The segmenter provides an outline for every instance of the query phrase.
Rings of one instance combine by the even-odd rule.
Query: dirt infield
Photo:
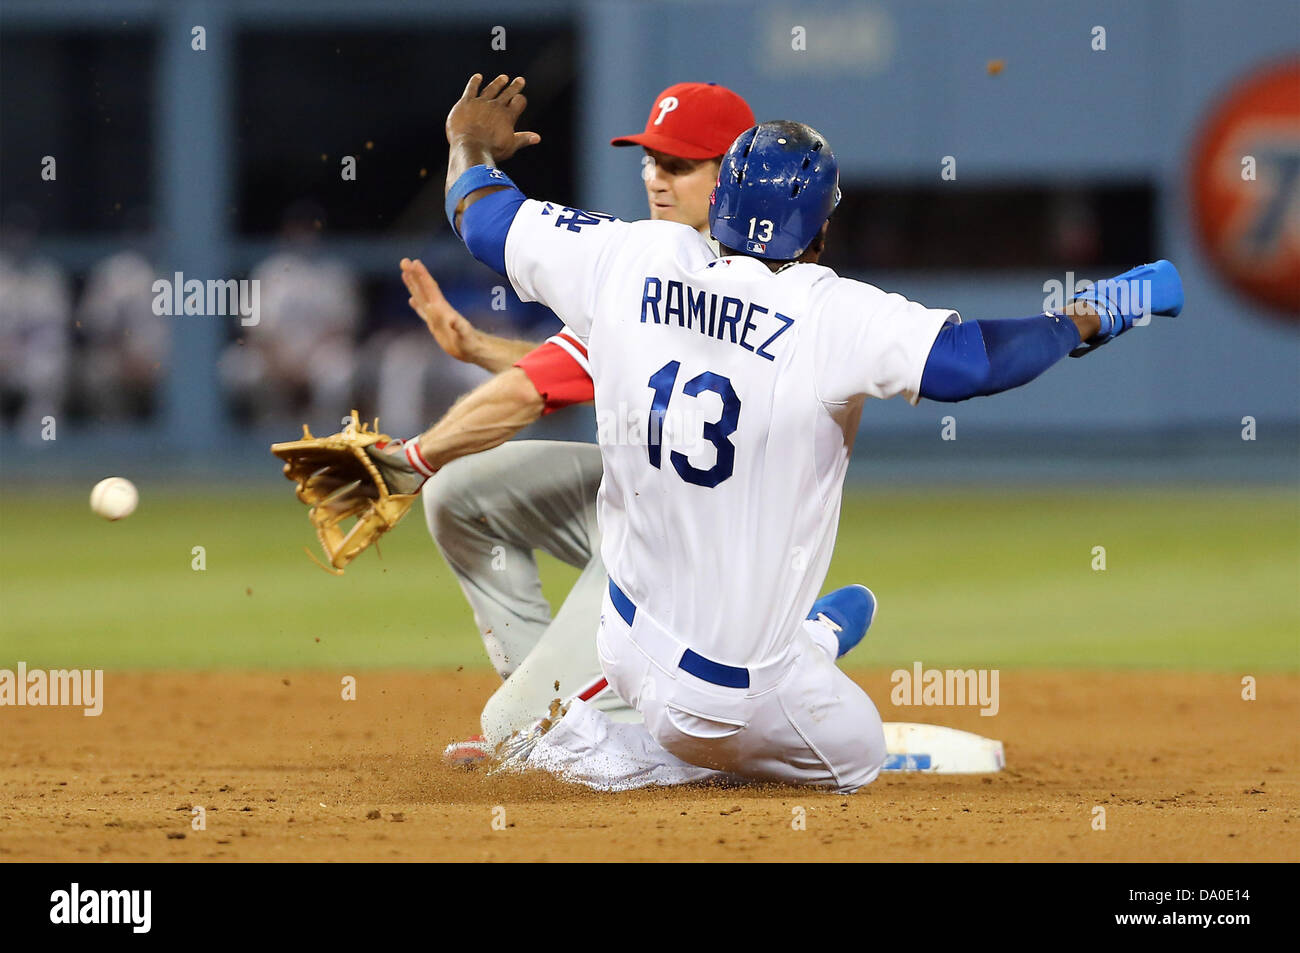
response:
[[[1300,723],[1300,675],[1262,675],[1256,701],[1242,701],[1240,675],[1002,672],[1000,713],[983,719],[975,709],[896,708],[889,704],[888,672],[859,677],[889,721],[935,721],[1005,741],[1009,770],[986,777],[889,776],[849,798],[786,788],[690,788],[603,795],[541,777],[496,777],[442,766],[443,744],[468,734],[495,679],[484,673],[359,673],[356,701],[341,700],[340,673],[106,673],[104,714],[85,718],[79,709],[0,708],[4,753],[0,773],[0,860],[693,860],[1294,860],[1300,857],[1296,726]],[[191,829],[195,804],[206,809],[206,830]],[[1093,830],[1096,805],[1105,808],[1105,830]],[[807,829],[793,828],[801,807]]]

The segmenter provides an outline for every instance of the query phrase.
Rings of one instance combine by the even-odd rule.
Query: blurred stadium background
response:
[[[920,658],[1053,665],[1300,665],[1300,153],[1300,14],[1292,0],[1101,2],[624,2],[5,0],[0,10],[0,531],[3,664],[195,665],[481,664],[469,613],[416,517],[340,581],[318,572],[297,549],[313,540],[266,446],[306,423],[328,432],[353,405],[397,435],[421,429],[482,375],[441,355],[407,305],[396,262],[421,256],[457,306],[480,325],[539,341],[558,325],[549,313],[516,301],[491,309],[496,276],[465,254],[442,216],[443,117],[471,71],[522,73],[530,79],[527,124],[545,143],[509,168],[525,192],[632,218],[646,214],[638,153],[608,147],[609,137],[640,130],[654,94],[677,80],[716,80],[744,94],[760,118],[801,118],[826,134],[841,160],[845,201],[833,220],[828,263],[843,273],[973,317],[1019,317],[1041,309],[1047,281],[1103,277],[1163,256],[1180,265],[1188,299],[1182,319],[1158,323],[1017,393],[953,406],[880,404],[866,412],[832,582],[869,580],[894,618],[873,661]],[[262,320],[153,315],[151,282],[179,272],[189,279],[260,278]],[[94,481],[116,473],[142,488],[141,512],[113,527],[91,519],[84,499]],[[593,438],[592,413],[582,407],[546,418],[528,436]],[[1109,589],[1088,569],[1092,545],[1110,547]],[[354,633],[360,613],[375,614],[373,639]],[[558,596],[570,574],[550,565],[547,581]],[[957,440],[941,440],[941,417],[955,416]],[[206,569],[192,569],[192,547],[204,546]]]

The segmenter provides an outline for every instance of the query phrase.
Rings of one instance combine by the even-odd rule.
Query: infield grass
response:
[[[1209,669],[1242,672],[1300,669],[1300,499],[1294,491],[1215,488],[1114,492],[1105,506],[1085,502],[1088,491],[1067,487],[1045,492],[954,490],[849,492],[827,588],[859,580],[873,587],[882,605],[872,632],[847,664],[943,667],[1057,667]],[[301,548],[315,544],[303,510],[286,490],[244,496],[143,486],[140,511],[113,525],[92,516],[83,494],[10,492],[0,504],[0,668],[22,660],[34,667],[242,668],[487,666],[482,648],[458,586],[427,536],[419,506],[382,544],[382,559],[368,552],[342,577],[331,577],[311,563]],[[554,605],[576,576],[576,571],[544,558],[544,582]],[[1092,569],[1096,546],[1105,547],[1106,571]],[[206,569],[192,569],[197,546],[202,546]]]

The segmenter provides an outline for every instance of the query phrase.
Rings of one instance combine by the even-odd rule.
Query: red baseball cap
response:
[[[738,135],[756,124],[754,114],[745,100],[733,91],[715,83],[679,83],[665,89],[656,97],[643,133],[611,139],[612,146],[641,145],[670,155],[687,159],[705,159],[723,155]]]

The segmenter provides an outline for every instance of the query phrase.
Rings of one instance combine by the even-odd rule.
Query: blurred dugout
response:
[[[66,400],[72,344],[70,315],[72,298],[71,285],[65,270],[55,261],[36,252],[34,245],[37,229],[36,216],[28,209],[17,207],[8,211],[0,229],[0,407],[5,423],[14,427],[25,441],[39,440],[42,417],[61,414]]]
[[[356,275],[346,263],[319,253],[319,233],[324,213],[318,207],[299,203],[288,210],[282,232],[283,246],[254,268],[250,276],[259,285],[259,321],[226,348],[220,362],[221,380],[241,419],[259,423],[288,419],[305,413],[312,420],[337,416],[350,398],[356,360],[355,342],[363,312]]]

